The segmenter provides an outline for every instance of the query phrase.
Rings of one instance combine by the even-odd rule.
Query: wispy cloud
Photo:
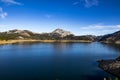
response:
[[[94,6],[97,6],[99,4],[99,0],[80,0],[72,3],[74,4],[72,5],[83,5],[87,8]]]
[[[16,5],[21,5],[23,4],[14,0],[2,0],[0,1],[9,5],[13,4]]]
[[[23,4],[14,0],[0,0],[0,2],[4,3],[8,5],[21,5]],[[2,7],[0,7],[0,18],[4,19],[8,14],[7,12],[4,12]]]
[[[112,33],[116,31],[119,31],[120,29],[120,25],[104,25],[100,24],[96,24],[94,25],[90,25],[86,27],[82,27],[80,28],[81,32],[81,33],[86,34],[93,34],[94,36],[94,34],[98,35],[102,35]]]
[[[0,28],[4,28],[9,25],[0,24]]]
[[[43,15],[47,18],[51,18],[52,16],[53,15],[47,14]]]
[[[97,0],[84,0],[85,2],[85,7],[88,7],[97,6],[99,1]]]
[[[11,26],[9,25],[4,24],[0,24],[0,32],[2,32],[6,31],[11,30]]]
[[[8,12],[4,12],[1,6],[0,9],[0,18],[4,19],[8,14],[6,13]]]
[[[72,3],[74,4],[72,5],[77,5],[81,2],[77,1]]]

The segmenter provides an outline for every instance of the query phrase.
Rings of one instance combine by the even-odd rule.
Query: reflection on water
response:
[[[102,44],[108,47],[113,50],[120,52],[120,44]]]
[[[99,67],[98,69],[98,63],[95,61],[102,59],[115,58],[119,56],[120,56],[120,50],[119,45],[110,45],[98,43],[94,42],[96,43],[23,43],[7,45],[1,45],[0,48],[0,80],[102,80],[106,77],[109,77],[114,78],[114,77],[100,69]]]
[[[57,54],[58,53],[62,53],[62,52],[66,50],[64,49],[70,49],[71,48],[73,44],[63,43],[53,43],[53,47]]]

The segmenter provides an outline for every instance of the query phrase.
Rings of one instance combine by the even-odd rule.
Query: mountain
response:
[[[60,36],[61,37],[70,36],[68,35],[73,35],[70,31],[66,31],[62,29],[59,29],[59,28],[50,33],[53,35],[55,35],[55,34]]]
[[[100,37],[98,41],[106,43],[120,43],[120,31],[117,31],[117,32],[110,34],[106,34],[108,35],[101,36],[101,39]]]
[[[53,31],[49,33],[40,33],[42,34],[31,32],[33,31],[25,30],[21,30],[13,29],[15,30],[10,30],[5,32],[1,32],[0,35],[0,40],[26,40],[30,39],[41,40],[78,40],[87,41],[91,41],[89,42],[95,41],[96,37],[91,35],[77,36],[73,35],[70,31],[66,31],[62,29],[56,29]]]
[[[7,39],[5,40],[14,39],[31,39],[31,36],[35,36],[37,34],[31,31],[25,30],[21,30],[13,29],[15,30],[10,30],[5,32],[1,32],[0,35],[0,39],[4,39],[2,40]]]
[[[36,34],[34,32],[26,30],[20,30],[14,29],[16,30],[10,30],[5,33],[10,34],[18,34],[22,36],[26,36],[29,37],[34,34]]]

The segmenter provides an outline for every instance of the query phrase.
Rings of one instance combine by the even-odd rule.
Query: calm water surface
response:
[[[94,42],[96,43],[30,43],[16,44],[4,45],[0,45],[0,80],[103,80],[104,77],[113,77],[99,68],[98,67],[98,63],[95,61],[102,59],[108,59],[115,58],[119,56],[120,56],[120,45],[110,45],[98,43]]]

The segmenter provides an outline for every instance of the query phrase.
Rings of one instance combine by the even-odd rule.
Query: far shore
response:
[[[109,41],[101,41],[102,43],[109,44],[119,44],[120,46],[120,41],[111,42]]]
[[[91,43],[93,41],[85,40],[0,40],[0,44],[10,44],[17,43],[30,42],[36,42],[49,43],[53,43],[58,42],[63,43],[76,42],[80,42]]]

